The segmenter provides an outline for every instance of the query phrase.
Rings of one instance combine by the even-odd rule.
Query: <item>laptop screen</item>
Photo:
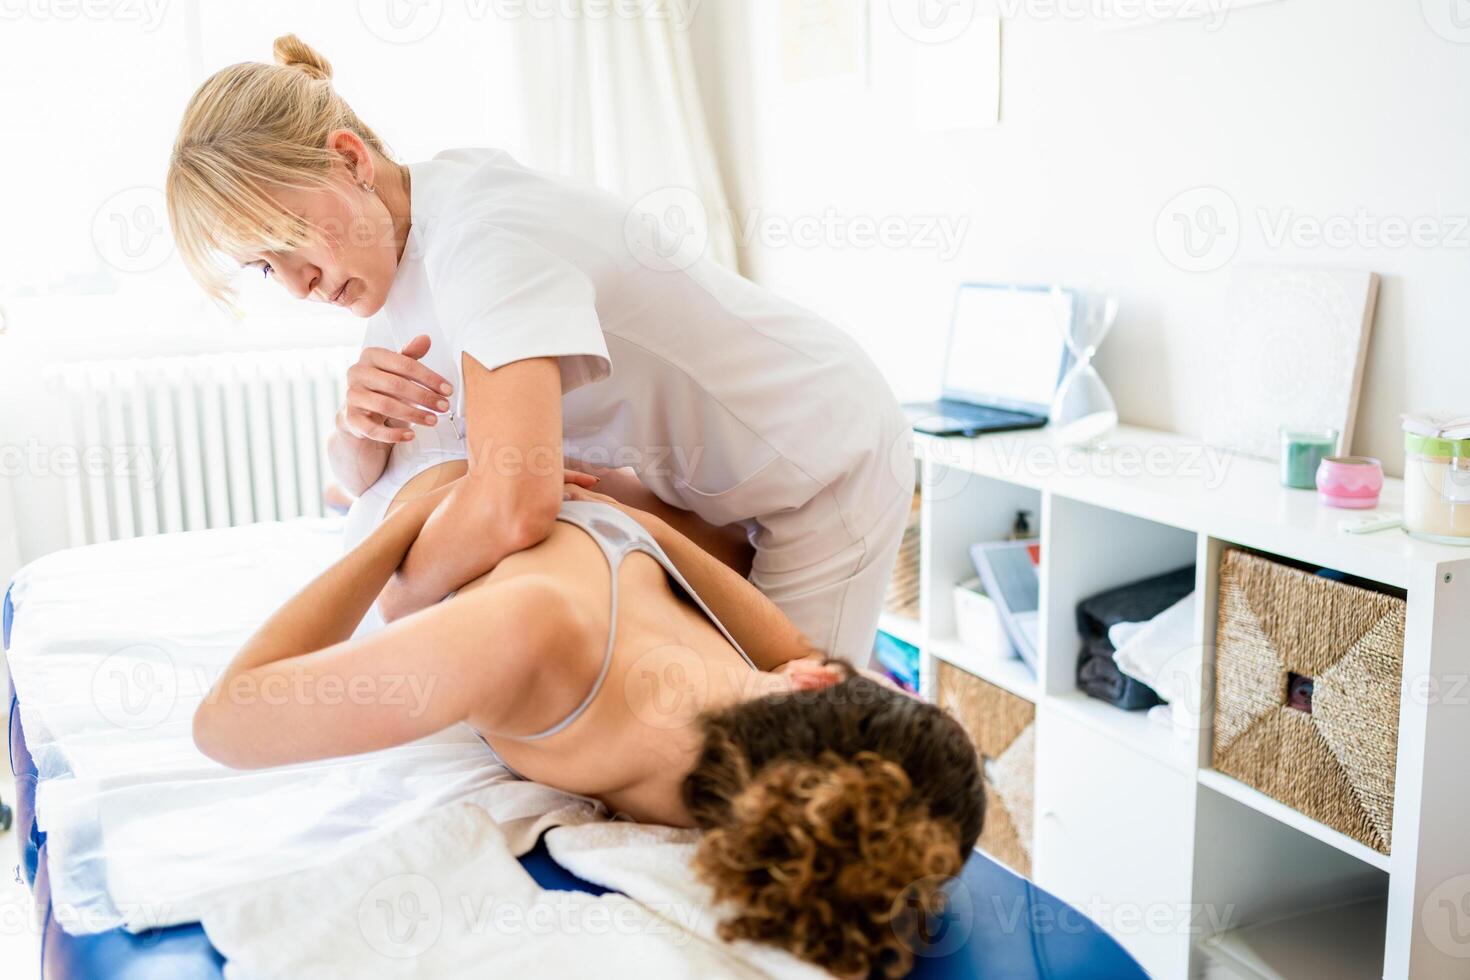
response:
[[[1046,414],[1060,377],[1065,349],[1056,302],[1047,289],[968,285],[958,290],[945,369],[944,396]],[[1067,294],[1065,310],[1071,310],[1071,296]]]

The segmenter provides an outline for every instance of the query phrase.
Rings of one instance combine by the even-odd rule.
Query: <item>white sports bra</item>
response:
[[[624,556],[640,551],[654,558],[710,620],[753,670],[759,670],[642,525],[614,506],[596,501],[563,501],[557,520],[582,528],[600,546],[611,572],[611,596],[609,633],[601,669],[586,697],[568,716],[549,729],[516,740],[540,740],[564,730],[591,705],[600,690],[610,668],[616,636],[618,601],[618,573]],[[463,454],[432,435],[415,448],[396,447],[381,478],[352,504],[344,523],[344,547],[349,550],[366,538],[383,520],[392,501],[406,483],[423,470],[449,460],[466,458]],[[385,625],[374,603],[359,629],[372,629]],[[440,419],[440,426],[455,424],[452,417]]]
[[[593,501],[564,501],[557,519],[581,528],[597,542],[609,564],[611,582],[609,632],[601,669],[586,696],[566,717],[543,731],[527,736],[513,737],[513,741],[532,741],[544,739],[563,731],[587,710],[600,692],[610,668],[615,645],[618,604],[618,572],[623,558],[636,550],[652,556],[692,599],[753,670],[759,669],[688,583],[644,527],[616,507]],[[482,733],[474,731],[494,755],[496,761],[518,779],[528,779],[502,759]],[[574,794],[598,808],[607,809],[606,805],[597,799],[579,794]],[[623,814],[611,814],[613,819],[632,819]]]
[[[515,737],[514,741],[533,741],[547,738],[564,730],[586,711],[600,692],[610,668],[615,647],[618,609],[618,575],[621,563],[628,554],[641,552],[653,557],[711,621],[753,671],[759,669],[689,584],[645,528],[634,519],[614,506],[596,501],[563,501],[557,520],[582,528],[599,545],[609,565],[611,584],[609,630],[602,664],[597,677],[583,700],[563,719],[545,730],[531,735]]]

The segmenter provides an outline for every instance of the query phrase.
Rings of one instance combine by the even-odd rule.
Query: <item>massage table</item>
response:
[[[1145,979],[1146,975],[1116,942],[1081,914],[978,851],[970,857],[960,877],[967,893],[985,899],[971,902],[964,922],[944,922],[935,927],[933,952],[945,955],[918,955],[911,977],[951,980],[980,977],[1019,980]],[[56,920],[51,907],[45,834],[39,831],[35,811],[37,768],[28,750],[17,697],[7,677],[10,764],[16,780],[15,827],[21,871],[45,917],[40,924],[41,950],[38,975],[47,980],[222,980],[225,961],[197,923],[133,933],[120,929],[86,935],[70,935]],[[603,894],[607,890],[578,878],[557,865],[541,843],[519,861],[541,888]],[[9,650],[12,626],[25,610],[16,608],[8,587],[3,602],[3,642]],[[968,925],[970,931],[961,946],[945,942],[944,930]]]

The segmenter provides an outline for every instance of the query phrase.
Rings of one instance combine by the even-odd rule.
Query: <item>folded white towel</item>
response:
[[[698,839],[698,831],[620,822],[592,822],[555,828],[546,835],[547,849],[560,865],[581,878],[636,898],[643,906],[713,944],[720,944],[717,931],[722,911],[713,906],[711,891],[694,877],[690,866]],[[743,942],[723,945],[728,954],[765,975],[802,980],[829,977],[827,973],[772,947]]]
[[[1114,659],[1119,671],[1150,686],[1167,704],[1165,709],[1177,736],[1188,737],[1200,729],[1202,709],[1201,694],[1203,649],[1195,638],[1196,596],[1191,593],[1147,622],[1139,624],[1118,624],[1109,632],[1116,649]],[[1123,625],[1131,627],[1116,636]]]
[[[688,869],[690,833],[613,821],[562,826],[547,833],[548,848],[565,867],[591,880],[630,890],[630,896],[548,891],[539,888],[515,860],[513,842],[492,814],[530,806],[536,793],[555,792],[525,783],[493,787],[441,808],[369,845],[324,865],[222,891],[201,905],[201,918],[208,937],[226,958],[226,980],[272,978],[425,977],[434,980],[494,976],[572,976],[593,973],[600,977],[681,978],[778,976],[806,980],[827,975],[778,951],[714,940],[715,918]]]

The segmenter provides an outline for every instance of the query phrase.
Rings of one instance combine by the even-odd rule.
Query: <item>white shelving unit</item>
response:
[[[1039,689],[1035,674],[1023,661],[1015,657],[1001,658],[980,653],[951,638],[947,639],[935,639],[928,641],[927,648],[933,656],[1007,691],[1033,702],[1037,700]]]
[[[921,488],[921,617],[917,623],[886,618],[883,627],[921,648],[921,683],[932,698],[942,660],[1037,704],[1033,876],[1039,885],[1081,909],[1118,937],[1152,975],[1163,978],[1210,976],[1340,978],[1344,960],[1369,977],[1470,977],[1470,782],[1463,759],[1470,748],[1470,683],[1457,699],[1455,679],[1470,676],[1470,550],[1419,542],[1396,530],[1352,537],[1336,529],[1344,512],[1320,506],[1314,493],[1280,488],[1275,465],[1211,450],[1178,436],[1123,426],[1105,451],[1089,453],[1058,447],[1048,429],[967,439],[917,439]],[[1211,768],[1211,705],[1200,689],[1201,726],[1184,735],[1083,695],[1076,687],[1076,603],[1105,589],[1194,563],[1200,600],[1195,627],[1208,678],[1212,671],[1219,555],[1230,544],[1342,572],[1407,591],[1408,603],[1391,856],[1381,854]],[[1005,538],[1019,509],[1035,514],[1042,542],[1039,669],[968,649],[956,639],[952,588],[973,575],[969,544]],[[1402,511],[1402,483],[1389,480],[1381,509]]]

